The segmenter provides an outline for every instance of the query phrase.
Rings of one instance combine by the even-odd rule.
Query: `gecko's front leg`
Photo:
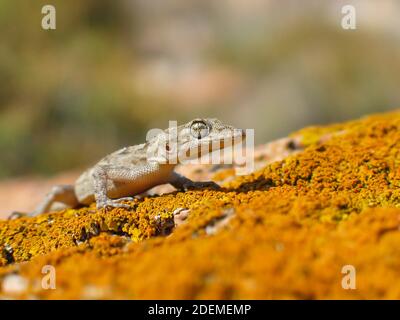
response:
[[[107,207],[116,207],[131,208],[128,204],[119,203],[126,200],[130,201],[135,198],[129,197],[125,197],[117,199],[110,199],[107,195],[107,182],[110,180],[114,182],[134,183],[136,180],[157,170],[159,164],[147,164],[149,165],[137,166],[116,166],[110,165],[98,166],[94,169],[92,174],[94,187],[94,192],[97,208],[99,209]]]

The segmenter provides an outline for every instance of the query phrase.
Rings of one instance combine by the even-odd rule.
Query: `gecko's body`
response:
[[[121,201],[130,200],[132,196],[140,194],[157,185],[169,183],[178,189],[184,189],[195,187],[219,186],[212,182],[194,182],[189,179],[178,174],[173,169],[182,158],[197,158],[209,152],[226,147],[228,141],[230,145],[242,141],[245,131],[223,124],[218,119],[196,119],[184,125],[162,131],[143,144],[123,148],[105,157],[92,167],[85,171],[76,181],[74,185],[60,186],[55,186],[52,190],[30,215],[33,216],[50,210],[54,202],[63,204],[67,207],[75,207],[81,205],[87,205],[95,201],[98,209],[109,207],[130,207]],[[177,142],[171,146],[171,141]]]
[[[92,203],[95,199],[95,193],[96,175],[101,177],[102,171],[109,176],[114,171],[121,175],[119,179],[110,179],[107,183],[107,196],[111,199],[121,198],[130,195],[137,195],[159,184],[168,182],[175,165],[153,163],[147,161],[146,152],[147,151],[146,144],[141,144],[121,149],[101,159],[96,165],[82,173],[75,183],[75,192],[78,202],[86,205]],[[98,170],[104,168],[108,170]]]

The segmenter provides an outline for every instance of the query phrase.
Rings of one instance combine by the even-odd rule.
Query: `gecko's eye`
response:
[[[210,129],[206,122],[205,121],[197,120],[199,121],[195,121],[191,124],[190,131],[192,136],[198,139],[201,139],[207,136],[208,136]]]

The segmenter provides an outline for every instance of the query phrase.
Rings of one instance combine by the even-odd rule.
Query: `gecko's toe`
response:
[[[13,211],[8,217],[7,219],[10,220],[14,220],[22,217],[26,217],[29,215],[26,213],[19,212],[17,211]]]
[[[97,208],[99,209],[116,208],[121,208],[130,209],[131,207],[130,205],[122,203],[119,203],[119,201],[123,201],[122,198],[121,199],[113,200],[110,199],[102,203],[98,204]]]

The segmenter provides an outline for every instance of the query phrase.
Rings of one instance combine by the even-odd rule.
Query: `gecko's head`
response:
[[[181,126],[177,127],[177,140],[178,142],[177,147],[178,161],[184,159],[196,159],[207,154],[224,148],[242,142],[245,136],[245,130],[237,129],[234,127],[223,123],[217,119],[195,119]]]
[[[161,163],[169,163],[171,164],[184,163],[189,160],[198,159],[207,154],[242,142],[245,136],[245,131],[223,123],[217,119],[195,119],[183,125],[169,128],[161,132],[157,132],[148,139],[147,148],[147,159]]]

